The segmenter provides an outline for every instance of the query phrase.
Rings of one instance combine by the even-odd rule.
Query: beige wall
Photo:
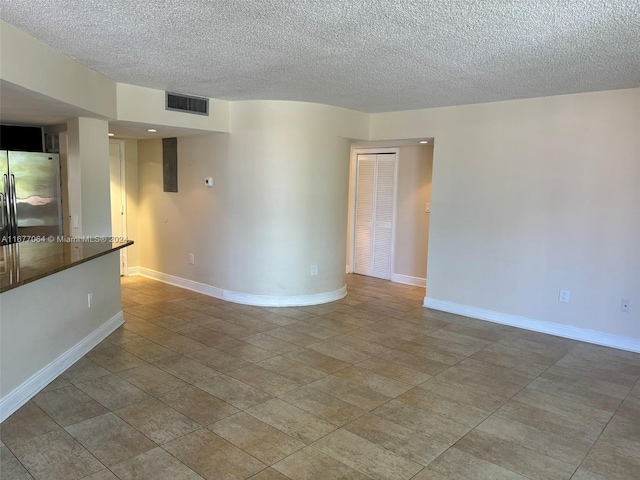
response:
[[[638,306],[640,302],[640,251],[637,247],[640,236],[640,134],[640,88],[513,101],[372,115],[372,139],[435,137],[432,206],[429,253],[428,297],[457,304],[639,339]],[[559,288],[571,290],[571,303],[557,302]],[[632,313],[620,312],[621,298],[631,299]]]
[[[67,168],[71,218],[78,215],[79,219],[77,230],[72,225],[71,234],[75,236],[111,236],[110,183],[109,164],[108,121],[90,118],[74,118],[67,121]]]
[[[114,252],[1,294],[0,299],[0,328],[2,332],[0,339],[0,397],[4,397],[50,363],[55,360],[103,325],[120,311],[121,297],[118,272],[119,268],[118,253]],[[93,295],[91,310],[87,305],[87,295],[90,291]]]
[[[431,182],[433,162],[433,148],[429,145],[399,146],[396,209],[396,226],[394,248],[394,264],[393,273],[400,282],[410,280],[397,275],[419,279],[425,279],[427,271],[427,258],[429,235],[429,220],[430,214],[425,212],[426,203],[431,201]]]
[[[0,19],[0,78],[22,87],[85,110],[88,117],[94,115],[116,118],[116,83],[107,77],[73,60],[67,56]]]

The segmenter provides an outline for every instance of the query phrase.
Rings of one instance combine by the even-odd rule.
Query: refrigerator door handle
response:
[[[13,212],[12,225],[13,231],[12,236],[16,239],[18,235],[17,212],[17,198],[15,180],[15,175],[11,173],[10,178],[11,196],[12,194],[11,202],[13,205]]]
[[[11,238],[13,235],[12,231],[13,229],[11,217],[11,211],[10,207],[11,203],[11,194],[9,178],[7,174],[4,174],[4,195],[2,209],[3,207],[3,216],[6,222],[7,229],[6,232],[7,239],[7,243],[11,243]],[[3,221],[3,227],[5,224]]]

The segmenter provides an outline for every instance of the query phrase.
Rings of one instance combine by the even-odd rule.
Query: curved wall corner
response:
[[[278,101],[234,102],[231,106],[227,186],[228,260],[226,291],[235,292],[230,300],[248,304],[267,298],[271,304],[293,305],[316,304],[337,300],[345,295],[345,267],[347,224],[347,207],[350,141],[341,129],[350,122],[354,112],[323,105]],[[318,276],[311,276],[311,265],[317,265]]]

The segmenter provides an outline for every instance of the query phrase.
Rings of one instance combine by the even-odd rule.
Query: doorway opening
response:
[[[433,158],[433,139],[422,145],[418,140],[353,144],[352,149],[350,176],[348,241],[347,250],[347,273],[361,274],[390,280],[394,282],[426,287]]]
[[[120,140],[109,140],[110,179],[111,211],[112,237],[127,238],[126,201],[125,166],[124,145],[124,141]],[[127,248],[119,249],[120,255],[120,276],[126,275],[127,269]]]

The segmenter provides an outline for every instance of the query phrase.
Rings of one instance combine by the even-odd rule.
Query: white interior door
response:
[[[126,237],[126,194],[124,172],[124,155],[122,142],[118,141],[110,141],[109,145],[110,163],[110,184],[111,206],[112,232],[112,237]],[[126,249],[120,249],[120,275],[126,275],[126,263],[127,265]]]
[[[391,279],[393,239],[396,187],[397,161],[396,154],[358,154],[357,163],[355,231],[355,259],[354,272],[360,274],[386,279]]]

